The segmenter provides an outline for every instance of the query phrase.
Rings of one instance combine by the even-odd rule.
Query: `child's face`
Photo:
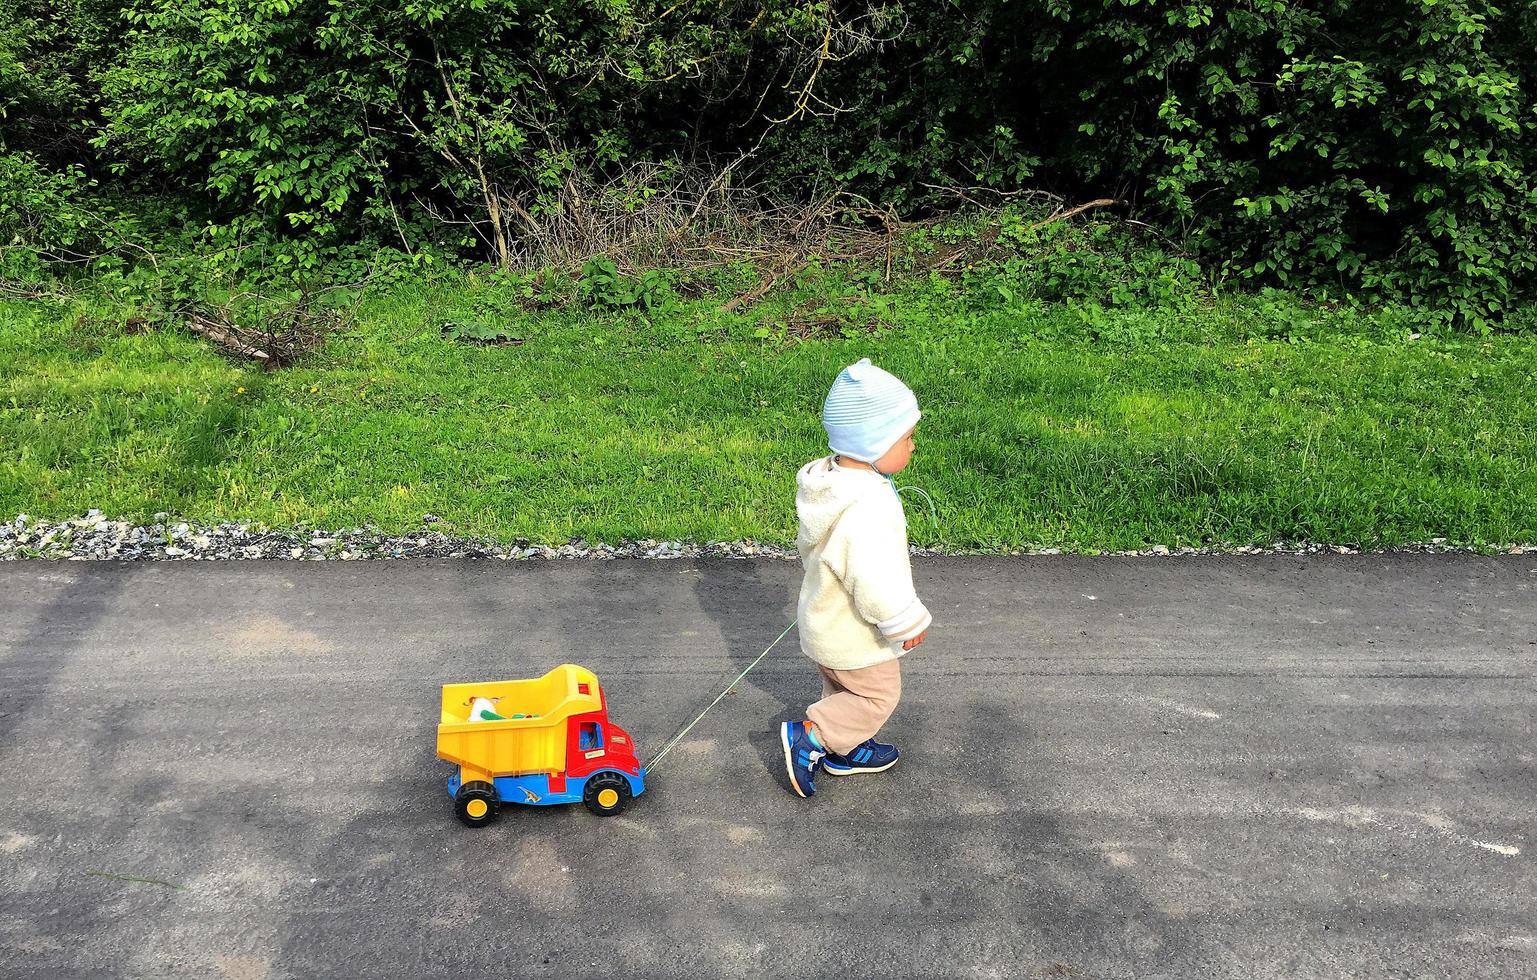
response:
[[[876,463],[876,467],[884,474],[893,475],[903,470],[909,463],[915,448],[914,438],[916,426],[895,443]]]

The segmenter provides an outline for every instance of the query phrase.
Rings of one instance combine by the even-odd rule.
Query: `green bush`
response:
[[[1537,6],[1470,1],[1398,0],[1380,4],[1254,0],[1232,4],[1146,0],[982,0],[959,9],[946,4],[909,4],[913,22],[904,37],[921,56],[839,66],[838,87],[861,112],[827,118],[783,138],[792,160],[825,159],[827,174],[884,196],[921,202],[924,181],[964,180],[1000,188],[1030,181],[1079,197],[1121,197],[1232,276],[1339,297],[1396,298],[1424,307],[1428,319],[1486,330],[1537,287],[1537,100]]]
[[[573,192],[640,160],[735,162],[721,187],[749,178],[771,198],[816,199],[836,186],[913,216],[955,203],[954,187],[1047,188],[1072,201],[1111,196],[1227,278],[1336,298],[1410,302],[1434,323],[1490,330],[1537,288],[1537,101],[1537,6],[1488,0],[1250,0],[1228,4],[1171,0],[900,0],[836,3],[825,0],[713,0],[709,3],[438,0],[410,4],[279,0],[0,0],[0,154],[21,177],[2,221],[38,229],[59,196],[171,190],[184,194],[186,215],[217,249],[268,241],[274,264],[307,275],[345,246],[384,242],[405,252],[486,257],[508,264],[544,249],[542,209],[567,207]],[[1080,278],[1116,279],[1090,256],[1065,255],[1045,293],[1081,295]],[[1113,293],[1095,301],[1123,305],[1139,297]]]

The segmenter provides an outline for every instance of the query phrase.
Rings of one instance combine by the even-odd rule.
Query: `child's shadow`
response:
[[[701,610],[714,622],[720,632],[731,667],[709,694],[713,697],[757,659],[795,617],[793,602],[801,569],[797,563],[769,560],[705,559],[696,563],[693,587]],[[767,770],[784,779],[784,766],[778,731],[784,721],[803,716],[808,695],[819,694],[821,684],[814,682],[815,668],[800,654],[798,634],[792,628],[747,677],[734,686],[737,691],[750,686],[770,696],[776,707],[753,726],[749,741]],[[739,693],[723,697],[720,707],[726,707]]]

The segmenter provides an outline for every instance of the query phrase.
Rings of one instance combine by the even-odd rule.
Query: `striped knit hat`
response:
[[[832,385],[823,406],[822,420],[833,452],[856,460],[874,463],[918,422],[921,416],[915,395],[903,382],[865,358],[843,370]]]

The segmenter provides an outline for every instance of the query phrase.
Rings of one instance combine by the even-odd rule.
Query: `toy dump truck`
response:
[[[458,767],[447,783],[457,817],[469,827],[483,827],[495,819],[502,804],[548,805],[583,802],[593,813],[606,816],[620,813],[633,797],[644,792],[644,775],[630,734],[609,720],[604,696],[596,674],[582,667],[566,663],[537,679],[443,685],[436,755]],[[496,703],[496,711],[490,718],[470,716],[479,698]]]

